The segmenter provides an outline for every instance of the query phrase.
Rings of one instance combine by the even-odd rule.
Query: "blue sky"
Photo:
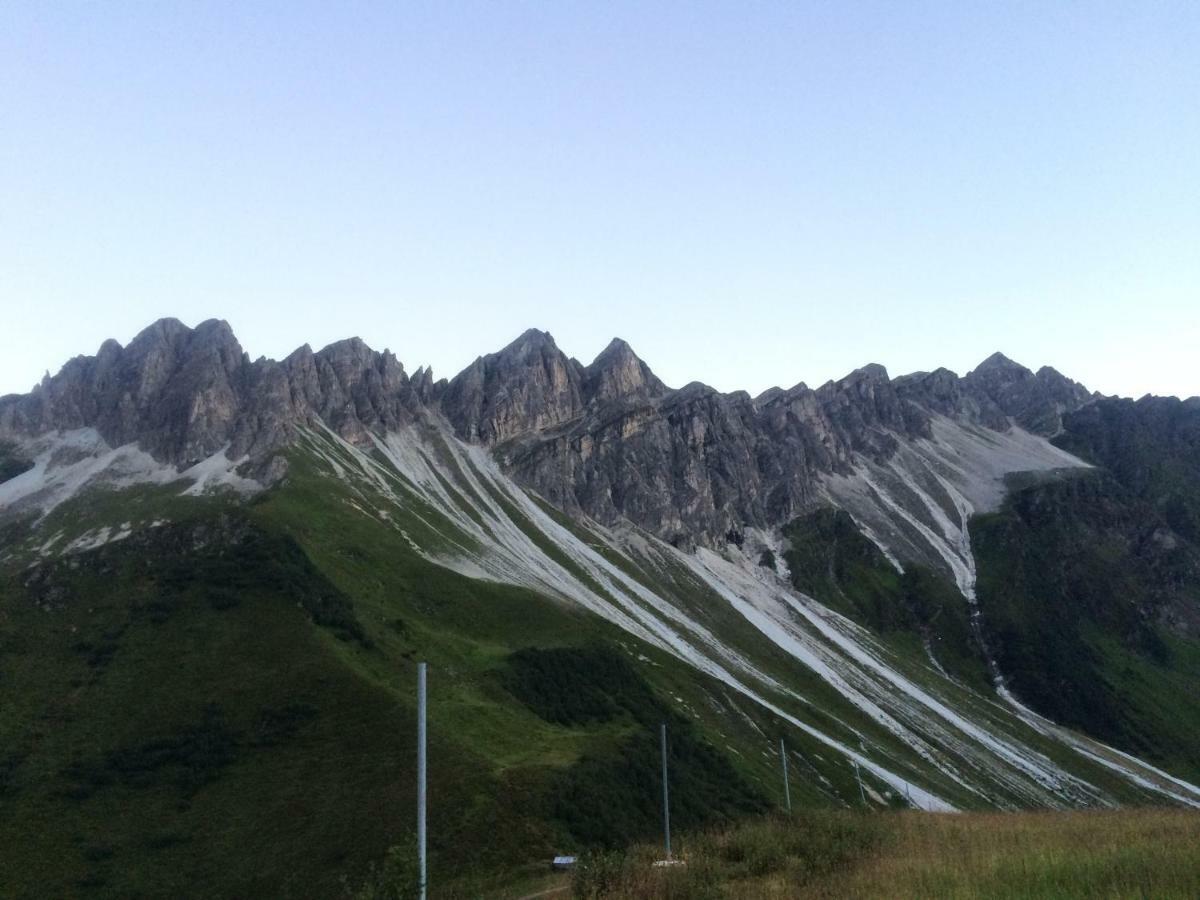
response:
[[[1200,3],[945,3],[40,3],[5,2],[0,10],[0,392],[26,390],[44,372],[114,336],[123,343],[155,317],[228,318],[250,355],[282,356],[301,343],[322,344],[353,334],[446,376],[533,326],[550,330],[564,349],[587,363],[615,334],[626,338],[669,385],[701,380],[726,390],[821,382],[873,360],[898,373],[944,365],[963,373],[996,348],[1033,367],[1048,363],[1104,393],[1200,393]]]

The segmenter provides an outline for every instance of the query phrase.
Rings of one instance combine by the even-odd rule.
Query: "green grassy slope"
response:
[[[468,897],[557,853],[651,838],[658,827],[657,724],[669,723],[676,820],[680,828],[704,828],[781,804],[778,738],[788,741],[796,806],[859,806],[862,796],[846,756],[731,687],[576,604],[537,590],[461,575],[427,557],[482,558],[482,541],[509,528],[605,603],[622,589],[639,604],[669,603],[679,628],[705,628],[760,673],[754,690],[793,717],[963,808],[1019,804],[1028,794],[1021,783],[970,768],[982,757],[954,756],[961,735],[933,729],[928,740],[983,788],[975,791],[850,700],[832,681],[770,641],[679,556],[643,540],[621,545],[592,525],[535,506],[512,483],[481,479],[469,457],[449,453],[435,476],[448,504],[440,508],[381,453],[371,456],[314,433],[290,453],[287,481],[247,502],[226,496],[180,497],[181,484],[85,492],[41,521],[9,522],[0,540],[0,844],[9,849],[0,872],[0,896],[332,896],[361,883],[392,847],[412,847],[415,661],[431,666],[431,853],[439,885],[452,878]],[[794,523],[792,570],[802,588],[884,635],[872,652],[958,709],[1085,778],[1117,799],[1143,799],[1147,794],[1014,719],[973,686],[980,679],[962,633],[963,602],[930,572],[898,573],[838,520]],[[867,806],[908,805],[904,797],[864,768]],[[558,527],[611,563],[613,573],[584,569]],[[957,680],[943,678],[926,662],[924,638]],[[871,688],[886,707],[901,705],[886,685]],[[434,434],[421,452],[438,452]]]
[[[1200,403],[1148,396],[1138,401],[1105,397],[1064,418],[1064,429],[1053,442],[1098,467],[1096,471],[1075,478],[1017,482],[1002,511],[972,523],[972,537],[979,565],[979,597],[987,630],[1014,691],[1039,711],[1162,764],[1194,781],[1200,770]]]
[[[0,584],[0,840],[8,849],[0,876],[0,895],[156,896],[202,892],[214,896],[328,896],[363,878],[371,863],[411,838],[413,799],[413,674],[417,656],[431,662],[431,850],[436,871],[483,877],[592,842],[613,843],[653,833],[654,792],[641,790],[656,771],[643,760],[658,720],[670,723],[681,822],[697,826],[768,806],[762,763],[738,764],[736,755],[713,746],[708,721],[680,714],[679,708],[710,709],[721,688],[595,617],[525,590],[465,578],[421,560],[403,540],[339,501],[328,485],[299,477],[245,509],[212,500],[181,505],[165,492],[142,496],[149,515],[173,520],[92,551],[5,569]],[[523,647],[607,647],[605,660],[620,676],[613,712],[581,721],[559,721],[514,687]],[[722,743],[747,748],[770,723],[725,712]],[[102,518],[114,496],[94,493],[55,513],[89,527]],[[568,657],[592,663],[587,650],[563,650]],[[821,802],[821,793],[799,789],[808,802]]]
[[[989,641],[1015,694],[1043,714],[1162,764],[1191,781],[1200,775],[1200,641],[1169,625],[1176,612],[1200,607],[1200,555],[1186,542],[1167,539],[1161,516],[1103,471],[1015,491],[1000,512],[974,521],[971,534],[979,565],[978,593]]]

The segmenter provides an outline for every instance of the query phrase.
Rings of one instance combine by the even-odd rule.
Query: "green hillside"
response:
[[[64,530],[63,544],[125,517],[170,523],[136,530],[124,540],[28,566],[29,557],[9,558],[2,569],[0,614],[0,841],[9,848],[0,877],[4,896],[159,896],[203,891],[213,896],[329,896],[360,882],[391,847],[411,845],[414,817],[414,661],[425,658],[431,665],[430,840],[433,870],[467,884],[542,863],[553,853],[650,837],[658,827],[658,724],[668,722],[679,828],[712,825],[777,804],[776,764],[761,755],[781,727],[751,705],[735,705],[724,687],[585,611],[525,589],[464,577],[423,560],[401,536],[343,503],[339,486],[296,459],[290,483],[246,506],[229,500],[180,498],[174,487],[90,492],[53,512],[34,538]],[[801,804],[830,803],[822,789],[797,782],[792,791]],[[12,528],[14,546],[28,531]]]
[[[971,528],[979,565],[979,597],[990,642],[1014,692],[1023,700],[1047,716],[1164,765],[1182,777],[1195,781],[1200,771],[1200,642],[1179,622],[1200,604],[1200,555],[1187,541],[1171,536],[1159,514],[1102,471],[1051,484],[1037,485],[1017,491],[997,514],[980,518]]]
[[[674,818],[681,833],[715,827],[783,805],[778,740],[786,739],[795,806],[888,808],[940,803],[964,809],[1162,800],[1162,791],[1075,750],[992,701],[963,634],[965,608],[937,576],[916,568],[900,577],[837,517],[818,515],[789,527],[794,583],[878,632],[878,638],[814,606],[765,622],[766,598],[786,587],[757,562],[741,567],[711,554],[690,557],[633,532],[620,542],[588,522],[568,519],[430,435],[421,452],[435,469],[420,483],[390,458],[312,433],[291,453],[284,483],[247,501],[228,494],[180,496],[185,483],[83,492],[43,518],[8,522],[0,562],[0,838],[6,848],[0,896],[337,896],[367,883],[386,857],[403,862],[414,843],[415,662],[430,662],[430,865],[445,895],[474,896],[541,870],[550,855],[654,839],[658,829],[658,726],[668,724]],[[509,583],[453,568],[505,563],[520,562]],[[930,664],[927,641],[949,675]]]

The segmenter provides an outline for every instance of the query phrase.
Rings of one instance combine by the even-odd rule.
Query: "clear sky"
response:
[[[1200,3],[975,2],[369,3],[32,3],[0,1],[0,392],[21,390],[109,336],[125,342],[154,318],[228,318],[249,354],[279,357],[306,341],[315,347],[354,334],[446,376],[533,326],[552,331],[562,348],[587,363],[615,334],[625,338],[669,385],[701,380],[725,390],[820,382],[875,360],[895,374],[944,365],[963,373],[996,348],[1034,368],[1047,363],[1105,393],[1200,393]]]

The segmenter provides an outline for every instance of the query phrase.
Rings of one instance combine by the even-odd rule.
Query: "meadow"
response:
[[[568,894],[578,898],[800,898],[1194,898],[1200,895],[1200,812],[1149,808],[1111,811],[934,814],[906,811],[871,813],[831,811],[755,819],[727,828],[684,837],[675,856],[685,864],[665,869],[652,864],[662,857],[662,847],[646,844],[622,853],[601,854],[585,859],[572,878]]]

